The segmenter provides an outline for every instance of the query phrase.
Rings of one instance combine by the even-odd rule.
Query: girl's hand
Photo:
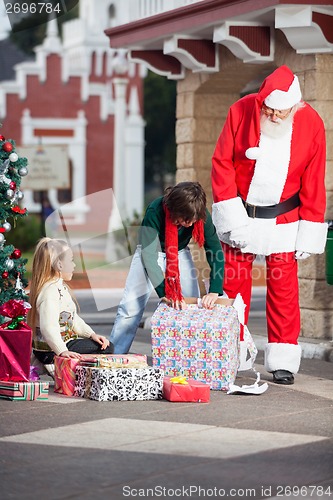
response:
[[[208,293],[208,294],[203,296],[201,302],[203,307],[208,309],[212,309],[219,296],[218,293]]]
[[[67,358],[77,359],[81,359],[82,358],[81,354],[75,352],[69,351],[65,351],[61,353],[60,352],[59,356]]]
[[[101,350],[105,350],[110,344],[109,340],[104,336],[102,335],[98,335],[94,333],[95,334],[92,334],[90,338],[97,343],[101,345]]]
[[[175,301],[168,299],[165,297],[163,297],[162,300],[164,302],[171,307],[172,307],[178,310],[183,310],[187,308],[187,304],[186,304],[185,300],[180,300],[182,301],[177,300]]]

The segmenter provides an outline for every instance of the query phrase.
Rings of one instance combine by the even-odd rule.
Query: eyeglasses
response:
[[[279,118],[286,118],[291,112],[293,108],[293,107],[289,109],[285,110],[279,110],[271,108],[263,104],[262,109],[262,110],[266,116],[272,116],[274,115]]]

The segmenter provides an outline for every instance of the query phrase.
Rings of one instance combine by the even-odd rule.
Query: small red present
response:
[[[30,362],[32,346],[32,331],[24,321],[28,309],[30,305],[22,300],[11,299],[0,307],[0,314],[12,319],[0,325],[0,380],[17,381],[29,381],[30,369]]]
[[[198,402],[205,403],[209,402],[210,398],[210,386],[204,383],[190,378],[186,379],[180,375],[176,377],[164,377],[163,388],[163,398],[173,402]]]

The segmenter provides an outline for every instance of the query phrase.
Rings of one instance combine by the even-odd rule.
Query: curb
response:
[[[333,362],[333,347],[332,342],[322,342],[318,341],[318,343],[309,339],[307,340],[300,340],[299,343],[302,349],[302,353],[301,355],[302,359],[317,359],[330,362]],[[267,339],[265,337],[258,335],[252,335],[252,337],[259,352],[260,351],[265,351],[265,347],[267,343]]]

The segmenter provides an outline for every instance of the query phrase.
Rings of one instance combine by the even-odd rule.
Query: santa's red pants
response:
[[[293,252],[279,253],[266,256],[266,282],[267,286],[266,309],[268,343],[282,343],[297,344],[297,340],[300,332],[300,316],[297,269],[297,262]],[[241,294],[246,305],[245,316],[245,323],[247,325],[250,308],[252,285],[252,269],[255,255],[247,253],[242,253],[239,249],[233,248],[224,243],[222,244],[225,256],[225,263],[224,290],[230,298],[235,298],[238,292]]]

